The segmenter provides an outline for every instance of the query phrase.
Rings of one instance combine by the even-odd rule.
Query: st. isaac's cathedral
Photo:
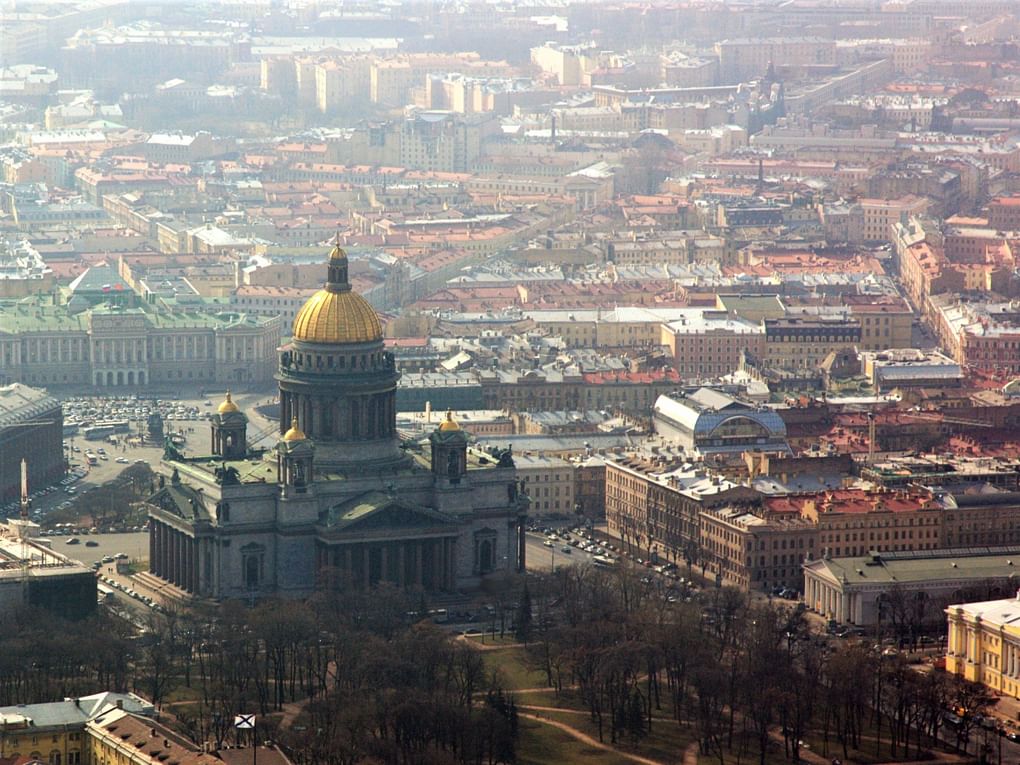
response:
[[[449,414],[424,444],[401,444],[396,429],[395,395],[398,378],[393,356],[384,349],[382,328],[374,309],[349,286],[347,254],[337,245],[330,254],[325,285],[302,306],[294,321],[291,341],[279,349],[280,440],[272,451],[253,451],[247,445],[248,419],[228,394],[212,417],[210,453],[196,456],[168,444],[161,467],[160,488],[150,499],[150,583],[182,598],[240,598],[307,595],[324,582],[360,588],[383,582],[435,592],[472,589],[488,575],[523,568],[523,525],[528,499],[519,492],[511,454],[487,455],[469,449],[467,436]]]

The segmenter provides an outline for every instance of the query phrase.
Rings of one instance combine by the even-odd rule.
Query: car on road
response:
[[[119,457],[114,461],[120,464],[128,464],[129,460],[123,457]]]
[[[547,539],[543,541],[543,546],[549,547],[550,548],[554,548],[554,544],[551,539]]]
[[[129,557],[126,553],[120,552],[116,554],[115,554],[114,558],[120,560],[127,560]]]
[[[97,547],[99,546],[99,542],[94,540],[88,540],[84,543],[86,547]]]
[[[568,545],[564,545],[561,549],[562,552],[566,554],[572,554],[572,548]]]
[[[80,543],[80,540],[76,537],[72,537],[65,542],[65,544],[70,545],[76,545]]]

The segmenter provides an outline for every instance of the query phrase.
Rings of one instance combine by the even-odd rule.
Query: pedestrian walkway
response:
[[[541,713],[518,712],[520,717],[554,727],[570,735],[588,746],[606,751],[623,758],[644,765],[671,765],[664,762],[629,753],[611,745],[599,741],[593,737],[567,724],[541,716]],[[686,750],[684,762],[686,764]]]

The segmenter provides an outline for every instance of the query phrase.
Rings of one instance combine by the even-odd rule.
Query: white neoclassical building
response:
[[[808,560],[803,565],[805,593],[804,602],[809,609],[838,623],[868,626],[878,623],[882,601],[898,588],[905,597],[933,600],[946,598],[961,600],[971,592],[1011,593],[1020,583],[1020,547],[978,548],[873,553],[866,556]]]

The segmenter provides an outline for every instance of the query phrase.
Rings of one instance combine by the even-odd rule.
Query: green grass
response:
[[[507,633],[502,637],[497,633],[494,638],[491,633],[479,635],[471,635],[465,636],[466,639],[478,644],[490,646],[501,645],[516,645],[520,642],[514,637],[512,633]]]
[[[634,765],[631,761],[613,753],[591,747],[577,740],[567,733],[547,725],[523,717],[520,721],[520,733],[517,762],[522,765]]]
[[[693,731],[672,721],[654,720],[650,731],[640,740],[636,746],[632,746],[626,737],[622,736],[615,746],[622,750],[667,763],[682,763],[684,749],[695,740]],[[598,726],[587,713],[581,714],[565,711],[563,712],[541,712],[542,715],[570,725],[598,740]],[[604,718],[603,735],[606,743],[610,743],[609,720]]]
[[[875,763],[898,762],[903,761],[912,762],[923,758],[916,750],[914,736],[911,737],[909,756],[904,756],[902,743],[898,746],[895,758],[890,753],[889,732],[888,723],[883,725],[881,751],[876,755],[875,727],[866,722],[861,734],[862,749],[848,748],[848,760],[859,765],[871,765]],[[825,749],[820,727],[810,731],[804,739],[815,753],[827,758],[836,757],[843,759],[842,747],[833,731],[829,733],[828,750]],[[931,750],[926,740],[926,750]]]
[[[178,679],[174,685],[169,691],[163,701],[164,704],[175,703],[173,704],[198,703],[201,699],[201,693],[197,682],[193,677],[192,688],[185,685],[182,677]]]
[[[526,688],[546,687],[546,675],[529,667],[526,662],[526,658],[522,648],[507,648],[482,652],[482,656],[488,670],[499,672],[503,682],[508,690],[516,690]]]

